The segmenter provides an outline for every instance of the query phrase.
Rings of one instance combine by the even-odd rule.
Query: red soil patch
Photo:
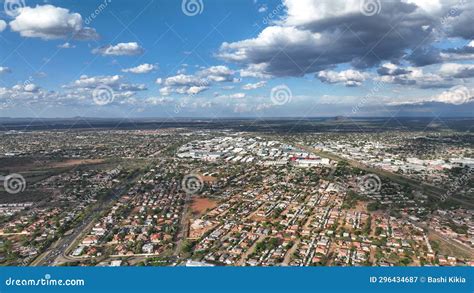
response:
[[[69,167],[78,165],[91,164],[96,164],[101,163],[105,160],[99,159],[74,159],[72,160],[68,160],[61,162],[51,164],[51,167],[56,168]]]
[[[197,198],[194,198],[191,206],[193,213],[203,214],[205,211],[209,209],[209,210],[212,209],[218,205],[217,201],[211,199],[199,197],[195,197]]]

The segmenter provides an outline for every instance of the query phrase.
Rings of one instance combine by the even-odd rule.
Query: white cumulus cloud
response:
[[[142,64],[135,67],[124,69],[123,68],[122,72],[125,72],[137,74],[143,74],[148,73],[157,68],[156,67],[156,66],[152,64],[150,64],[144,63],[146,64]]]
[[[65,49],[71,49],[76,47],[76,46],[68,42],[58,45],[58,48]]]
[[[7,25],[5,21],[4,20],[0,20],[0,32],[4,31]]]
[[[223,95],[219,96],[220,98],[229,99],[242,99],[246,97],[246,94],[244,93],[236,93],[228,95]]]
[[[395,74],[389,75],[384,75],[376,78],[376,80],[386,83],[396,84],[401,85],[408,86],[412,86],[420,88],[444,88],[451,87],[452,83],[449,78],[447,78],[436,73],[425,72],[422,68],[414,67],[409,67],[402,69],[398,68],[406,73]]]
[[[266,85],[266,81],[261,81],[256,83],[252,83],[244,84],[246,85],[242,86],[242,89],[246,90],[250,90],[260,88],[265,86]]]
[[[7,67],[4,67],[0,66],[0,74],[9,73],[11,73],[11,69]]]
[[[457,78],[467,78],[474,77],[474,64],[461,64],[451,63],[447,63],[442,65],[440,69],[440,73],[445,76]]]
[[[129,42],[127,43],[119,43],[115,45],[110,45],[94,49],[92,52],[95,54],[98,54],[106,56],[111,56],[132,55],[138,55],[143,53],[144,49],[137,44],[139,43],[133,42]]]
[[[180,73],[174,76],[171,76],[165,79],[159,78],[156,81],[157,84],[164,85],[160,90],[160,94],[166,96],[174,93],[191,95],[195,95],[208,89],[212,84],[224,82],[233,82],[237,80],[233,77],[234,71],[223,65],[216,66],[213,66],[199,70],[194,74],[186,74]]]
[[[19,14],[15,18],[10,24],[12,31],[17,32],[23,37],[40,38],[45,40],[58,39],[72,37],[79,39],[97,39],[98,36],[94,29],[85,27],[83,27],[83,21],[80,14],[71,12],[67,9],[50,5],[38,5],[35,7],[25,7],[18,9]]]
[[[332,84],[337,83],[342,83],[348,87],[360,86],[367,76],[367,74],[356,70],[349,69],[344,71],[339,72],[331,71],[320,71],[316,77],[323,82]]]

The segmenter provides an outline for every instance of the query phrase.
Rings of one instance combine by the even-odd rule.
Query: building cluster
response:
[[[195,242],[192,260],[213,265],[273,266],[352,265],[369,265],[384,266],[407,265],[470,265],[471,257],[457,257],[432,248],[436,240],[431,236],[439,231],[434,226],[430,229],[423,228],[432,219],[425,210],[426,199],[422,197],[414,199],[391,187],[389,193],[366,198],[370,201],[360,201],[349,204],[352,194],[357,190],[355,180],[348,177],[338,182],[317,177],[319,168],[305,169],[288,166],[266,166],[256,170],[247,170],[245,188],[199,217],[190,220],[189,239]],[[367,206],[371,200],[380,201],[398,211],[395,217],[386,212],[370,212]],[[461,232],[463,238],[473,237],[467,232]],[[465,242],[464,246],[470,249],[474,248],[473,244]],[[441,217],[447,221],[451,216],[446,214]],[[265,179],[255,180],[259,175]],[[444,227],[448,224],[444,223],[438,227]],[[458,214],[464,210],[455,210]]]
[[[175,245],[176,236],[179,230],[186,194],[181,190],[179,181],[169,177],[169,173],[177,170],[169,165],[162,164],[152,168],[141,177],[130,189],[125,195],[121,196],[113,206],[101,217],[81,240],[79,244],[72,252],[70,257],[77,259],[89,259],[97,257],[112,257],[157,256],[173,252]]]
[[[5,196],[0,203],[0,265],[28,265],[53,251],[46,265],[75,262],[82,265],[165,265],[176,264],[190,266],[303,266],[326,265],[349,266],[441,265],[445,266],[472,265],[474,244],[474,215],[471,209],[436,202],[422,191],[383,177],[377,184],[375,192],[364,193],[359,182],[364,172],[316,154],[330,153],[380,169],[409,176],[413,179],[449,187],[448,182],[455,183],[448,196],[463,195],[467,202],[472,191],[471,173],[464,173],[473,166],[472,151],[462,136],[446,137],[436,134],[401,133],[345,134],[315,134],[282,138],[270,135],[182,129],[161,130],[53,131],[1,134],[0,159],[24,173],[29,186],[22,197]],[[62,247],[56,245],[60,239],[73,239]]]
[[[1,135],[2,142],[0,144],[0,158],[31,158],[35,161],[40,161],[48,159],[95,159],[118,158],[147,158],[159,155],[162,150],[172,141],[176,139],[176,135],[180,131],[171,129],[169,130],[105,130],[87,131],[75,130],[53,131],[21,132],[9,132]]]
[[[287,144],[272,140],[267,140],[258,136],[252,136],[242,133],[238,133],[233,136],[218,137],[206,140],[193,141],[182,146],[178,150],[178,158],[188,158],[201,160],[211,162],[218,161],[232,163],[241,163],[258,164],[267,166],[292,164],[296,166],[304,167],[319,166],[330,166],[330,159],[319,157]]]
[[[60,234],[64,232],[64,228],[73,220],[69,217],[58,208],[30,208],[15,216],[9,216],[10,221],[4,222],[0,225],[0,263],[20,266],[27,265],[55,240]]]
[[[15,214],[16,213],[31,207],[32,205],[33,207],[33,202],[21,202],[19,203],[8,203],[0,204],[0,216],[11,216]]]
[[[389,133],[367,134],[362,133],[352,134],[324,134],[308,136],[303,139],[303,143],[311,146],[318,150],[335,154],[343,158],[363,162],[369,166],[405,175],[424,182],[449,184],[454,178],[450,174],[450,170],[458,168],[474,169],[474,155],[469,137],[464,134],[447,137],[423,133],[401,133],[387,132]]]
[[[444,237],[465,246],[474,247],[474,211],[467,209],[457,209],[453,210],[441,210],[437,211],[431,216],[427,225],[432,229],[436,231]]]

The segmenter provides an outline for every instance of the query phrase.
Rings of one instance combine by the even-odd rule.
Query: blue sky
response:
[[[288,0],[283,1],[243,0],[219,1],[206,0],[164,1],[155,0],[55,1],[6,0],[0,13],[0,117],[208,117],[369,116],[419,115],[424,116],[473,116],[474,43],[474,4],[461,1],[367,0],[334,1]]]

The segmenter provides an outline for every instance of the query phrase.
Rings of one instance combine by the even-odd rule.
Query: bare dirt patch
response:
[[[104,160],[102,159],[74,159],[70,160],[66,160],[66,161],[52,163],[51,166],[53,168],[59,168],[70,167],[79,165],[90,164],[98,164],[104,162]]]
[[[195,214],[201,215],[202,214],[208,210],[212,209],[218,205],[218,201],[207,198],[199,197],[195,197],[197,198],[193,198],[191,208],[194,214]]]

